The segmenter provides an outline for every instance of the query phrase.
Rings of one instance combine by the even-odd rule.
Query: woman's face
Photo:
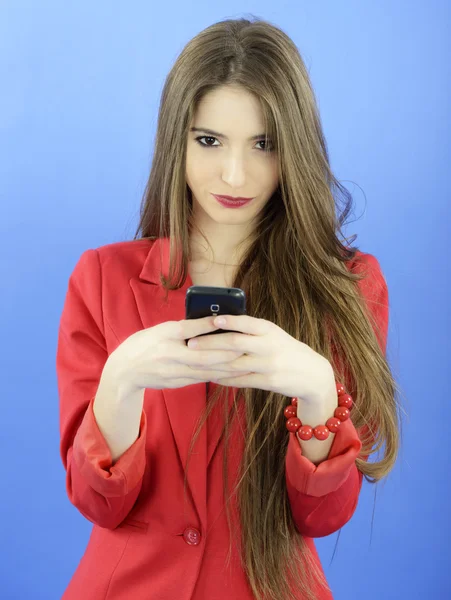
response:
[[[204,223],[210,221],[230,225],[246,225],[257,216],[277,189],[279,178],[276,151],[265,152],[264,125],[259,101],[251,94],[239,87],[224,86],[207,94],[199,104],[188,134],[187,146],[186,181],[192,193],[194,215]],[[254,199],[240,208],[229,208],[220,204],[212,194],[250,198]],[[209,133],[205,129],[213,131],[217,133]],[[195,127],[200,131],[191,131]]]

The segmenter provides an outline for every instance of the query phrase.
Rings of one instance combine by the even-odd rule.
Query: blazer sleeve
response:
[[[70,277],[59,326],[56,360],[60,418],[60,453],[66,473],[66,489],[70,501],[88,520],[102,527],[111,529],[119,525],[131,510],[140,491],[146,464],[145,447],[147,425],[145,411],[142,412],[138,439],[113,464],[111,452],[97,424],[93,411],[93,402],[108,355],[104,332],[104,322],[102,310],[101,267],[97,250],[89,249],[82,254]]]
[[[285,462],[286,485],[293,518],[298,531],[308,537],[323,537],[333,533],[345,525],[355,512],[362,484],[363,475],[354,463],[363,445],[352,420],[348,420],[342,423],[334,439],[327,459],[316,466],[302,454],[302,449],[298,440],[294,435],[290,435]],[[367,266],[367,274],[365,279],[359,282],[363,294],[379,328],[376,334],[382,350],[386,352],[388,321],[388,289],[378,261],[372,254],[364,254],[363,259]]]

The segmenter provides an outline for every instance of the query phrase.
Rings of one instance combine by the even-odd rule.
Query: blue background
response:
[[[2,600],[59,599],[85,549],[91,526],[66,499],[64,470],[59,455],[58,401],[55,366],[57,330],[69,276],[83,250],[134,237],[140,202],[150,166],[159,100],[165,78],[182,47],[197,33],[217,20],[253,15],[272,21],[292,37],[304,57],[316,92],[335,174],[355,196],[356,212],[346,234],[358,233],[357,245],[378,256],[388,284],[391,304],[388,347],[389,362],[402,390],[405,411],[401,453],[395,469],[377,488],[365,482],[355,516],[342,530],[332,563],[338,533],[316,541],[335,599],[443,599],[451,597],[449,545],[450,526],[449,433],[449,275],[448,258],[451,142],[450,91],[450,3],[445,1],[316,2],[271,0],[174,2],[157,5],[150,1],[68,2],[0,1],[0,256],[1,398],[0,593]]]

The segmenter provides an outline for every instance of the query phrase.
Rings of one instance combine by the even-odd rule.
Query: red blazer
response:
[[[122,242],[84,251],[70,277],[59,329],[56,363],[60,404],[61,457],[67,473],[66,486],[69,500],[94,526],[85,552],[63,596],[63,600],[251,600],[253,596],[247,583],[239,559],[239,529],[234,532],[231,561],[226,565],[229,542],[229,532],[224,509],[222,462],[223,442],[219,443],[220,423],[218,413],[214,413],[198,439],[188,468],[188,495],[183,495],[183,477],[189,444],[196,422],[206,403],[206,385],[202,383],[175,389],[156,390],[146,389],[138,439],[113,465],[109,449],[95,421],[93,404],[103,367],[110,353],[134,332],[170,320],[184,320],[185,291],[193,283],[189,277],[181,289],[169,292],[168,303],[164,303],[164,291],[159,282],[160,250],[163,258],[163,272],[168,273],[168,239]],[[346,420],[335,437],[328,459],[316,466],[305,457],[295,436],[290,436],[286,457],[286,480],[292,513],[298,530],[305,538],[319,564],[313,538],[330,535],[346,524],[355,511],[363,477],[354,464],[362,443],[351,420]],[[385,352],[388,318],[387,287],[377,259],[372,255],[359,252],[350,267],[355,271],[368,269],[366,279],[360,283],[362,292],[382,328],[381,345]],[[232,430],[229,483],[232,490],[243,448],[242,436],[237,428]],[[324,590],[317,595],[321,600],[333,597]]]

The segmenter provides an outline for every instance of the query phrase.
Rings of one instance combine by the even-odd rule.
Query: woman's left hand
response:
[[[288,397],[300,397],[306,402],[320,402],[326,392],[335,386],[334,372],[330,362],[307,345],[295,339],[277,325],[267,320],[244,315],[222,315],[214,321],[220,328],[234,330],[231,332],[192,338],[187,344],[190,349],[196,341],[197,345],[192,352],[199,350],[232,350],[242,354],[230,362],[211,366],[215,371],[224,370],[224,377],[211,381],[226,386],[256,388],[282,394]],[[218,322],[219,318],[225,318],[225,325]]]

